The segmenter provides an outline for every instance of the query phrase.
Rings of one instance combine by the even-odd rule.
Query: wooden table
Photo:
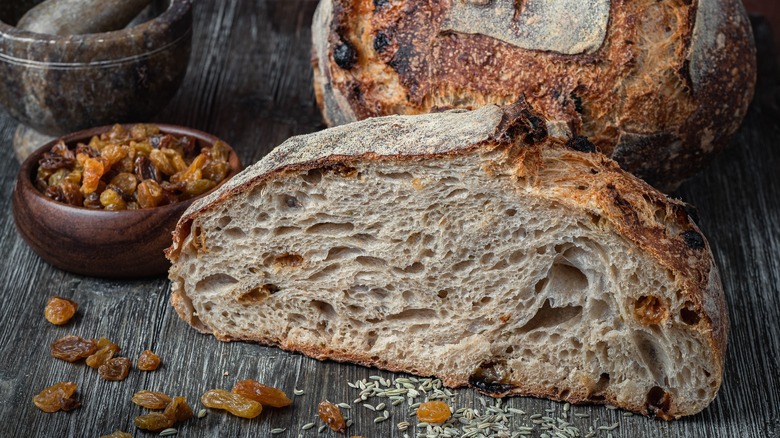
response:
[[[126,281],[110,281],[69,274],[47,265],[26,246],[14,228],[9,201],[19,166],[13,156],[11,141],[16,123],[0,109],[0,246],[3,256],[0,281],[4,302],[0,309],[0,437],[95,437],[120,429],[141,436],[152,436],[133,427],[133,417],[143,412],[129,401],[134,391],[149,389],[185,396],[198,412],[200,395],[209,388],[230,388],[237,379],[253,378],[292,393],[296,387],[305,391],[289,409],[270,410],[253,420],[236,419],[217,410],[178,425],[179,436],[265,437],[275,428],[287,428],[277,436],[333,436],[329,431],[317,434],[317,427],[301,432],[302,425],[316,421],[316,404],[321,400],[351,403],[359,394],[346,383],[374,375],[397,377],[391,373],[349,365],[318,361],[276,349],[245,343],[224,343],[197,333],[179,319],[168,303],[169,285],[166,278]],[[529,414],[512,418],[511,426],[528,425],[531,413],[568,414],[579,429],[618,423],[613,437],[780,437],[780,130],[780,74],[774,66],[768,29],[757,25],[761,67],[760,84],[754,104],[732,147],[717,158],[710,168],[683,186],[677,196],[698,206],[702,225],[721,267],[732,323],[725,380],[716,401],[701,414],[680,421],[666,422],[637,417],[597,406],[578,406],[565,413],[563,404],[528,398],[513,398],[504,402]],[[323,128],[313,97],[309,61],[309,25],[315,1],[203,0],[195,2],[195,33],[190,71],[178,95],[156,120],[196,127],[230,141],[246,164],[254,162],[287,137]],[[119,343],[124,354],[134,359],[144,349],[150,348],[162,356],[165,366],[153,373],[132,372],[124,382],[105,382],[90,368],[53,359],[48,352],[50,342],[69,333],[91,338],[105,336]],[[410,419],[406,403],[391,407],[389,421],[373,423],[378,414],[356,404],[348,413],[354,420],[349,434],[371,437],[404,437],[395,424]],[[44,387],[63,380],[78,382],[82,408],[68,413],[45,414],[34,407],[30,398]],[[56,327],[43,320],[42,311],[49,294],[70,297],[80,304],[77,318],[65,327]],[[455,406],[483,409],[474,390],[458,390]],[[589,418],[573,417],[570,413],[590,414]],[[413,427],[405,432],[415,437]]]

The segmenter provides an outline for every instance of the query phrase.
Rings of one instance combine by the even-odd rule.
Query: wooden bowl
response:
[[[69,205],[49,198],[35,188],[34,182],[39,160],[57,141],[53,141],[32,153],[22,164],[12,196],[13,216],[19,233],[34,251],[47,262],[63,270],[90,276],[116,278],[134,278],[158,275],[166,273],[170,263],[164,256],[164,251],[171,243],[171,234],[178,220],[189,205],[195,200],[213,191],[182,202],[148,209],[113,211],[97,210]],[[211,145],[219,139],[209,134],[189,128],[162,124],[155,124],[164,133],[195,138],[201,147]],[[110,125],[77,132],[62,137],[66,144],[73,147],[78,142],[88,143],[91,137],[110,130]],[[217,187],[236,174],[242,167],[232,147],[229,158],[230,170],[227,176]]]

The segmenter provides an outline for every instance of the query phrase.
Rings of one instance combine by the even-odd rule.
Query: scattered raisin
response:
[[[104,435],[99,438],[132,438],[132,434],[126,432],[120,431],[115,431],[109,435]]]
[[[344,433],[346,429],[346,425],[343,417],[338,407],[329,401],[321,401],[318,406],[318,414],[321,420],[327,424],[330,428],[332,430],[338,433]]]
[[[185,421],[193,417],[193,411],[187,403],[185,398],[177,395],[165,408],[163,414],[169,418],[173,419],[176,422]]]
[[[137,361],[137,368],[142,371],[152,371],[156,370],[159,366],[161,362],[160,357],[154,353],[150,350],[144,350],[140,355]]]
[[[134,394],[132,398],[132,402],[137,405],[149,409],[164,409],[172,401],[171,397],[161,392],[142,390]]]
[[[108,360],[99,367],[98,370],[100,375],[104,380],[113,381],[120,381],[125,379],[129,372],[131,365],[130,359],[123,357],[116,357]]]
[[[56,296],[49,297],[49,299],[45,308],[44,313],[46,320],[55,325],[62,325],[67,323],[76,313],[78,306],[74,301],[64,298]]]
[[[253,418],[259,415],[262,411],[262,405],[255,401],[235,393],[220,389],[212,389],[203,394],[201,398],[201,403],[208,408],[221,409],[225,410],[235,416],[246,418]]]
[[[60,382],[42,390],[41,392],[33,397],[34,404],[41,410],[48,413],[52,413],[60,410],[64,407],[69,410],[79,406],[73,406],[73,403],[69,401],[77,388],[76,384],[72,382]]]
[[[241,380],[236,383],[232,391],[243,396],[261,403],[262,405],[277,408],[288,406],[292,404],[292,400],[290,400],[282,390],[267,386],[254,380]]]
[[[115,355],[120,350],[119,346],[113,343],[106,338],[100,338],[97,342],[98,351],[86,358],[86,364],[92,368],[98,368]]]
[[[162,413],[158,412],[154,412],[152,413],[135,417],[134,423],[137,428],[154,432],[159,432],[174,425],[175,421]]]
[[[451,415],[450,408],[448,404],[442,401],[428,401],[430,402],[425,402],[420,405],[417,410],[418,421],[430,423],[442,423],[449,419]]]
[[[97,351],[97,342],[93,339],[86,339],[76,336],[71,335],[58,339],[51,344],[51,353],[53,357],[70,362],[74,362],[78,360],[83,359],[93,354]]]

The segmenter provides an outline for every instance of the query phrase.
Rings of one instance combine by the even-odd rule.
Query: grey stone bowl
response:
[[[186,72],[191,49],[192,27],[191,0],[169,0],[163,3],[163,11],[149,21],[117,31],[79,35],[59,36],[35,33],[18,29],[8,23],[16,23],[23,13],[42,0],[1,0],[0,11],[0,102],[16,120],[42,134],[56,136],[91,127],[116,123],[148,120],[166,105],[176,92]]]

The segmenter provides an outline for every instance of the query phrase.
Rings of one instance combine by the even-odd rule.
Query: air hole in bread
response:
[[[237,279],[229,275],[222,273],[216,273],[218,274],[213,274],[206,277],[197,282],[195,286],[195,290],[200,292],[205,291],[217,291],[224,292],[231,289],[238,281]]]
[[[440,290],[439,292],[438,290],[437,296],[442,299],[446,299],[448,297],[449,293],[449,291],[447,290]]]
[[[595,385],[591,388],[590,392],[587,397],[589,400],[596,401],[603,401],[605,398],[605,392],[609,385],[610,381],[610,375],[607,373],[601,373]]]
[[[505,211],[505,215],[511,217],[515,216],[517,214],[517,210],[515,209],[508,209]]]
[[[689,301],[685,303],[685,305],[680,311],[680,319],[685,323],[689,325],[697,325],[700,321],[700,316],[693,308],[693,303]]]
[[[343,235],[353,231],[354,227],[353,223],[337,223],[327,222],[313,225],[309,227],[305,230],[305,233],[310,234],[318,234],[330,236],[334,236]]]
[[[232,218],[230,216],[226,215],[221,217],[220,218],[217,222],[219,227],[223,228],[230,224],[232,222]]]
[[[301,175],[301,177],[304,181],[310,185],[317,185],[322,179],[322,172],[318,169],[312,169],[307,172]]]
[[[534,287],[534,290],[536,294],[538,294],[543,291],[549,281],[549,278],[545,277],[536,282],[536,283]]]
[[[454,264],[451,268],[452,271],[456,273],[466,272],[466,271],[475,264],[472,260],[466,260]]]
[[[385,260],[377,257],[365,256],[358,256],[354,260],[359,264],[365,267],[375,269],[383,269],[387,264]]]
[[[266,235],[268,232],[268,230],[264,228],[258,227],[253,227],[251,231],[251,234],[256,237],[260,237]]]
[[[246,233],[241,228],[237,227],[232,227],[225,230],[224,229],[224,234],[228,237],[232,239],[240,239],[246,236]]]
[[[648,409],[651,413],[654,412],[658,416],[663,418],[665,414],[669,409],[671,405],[671,395],[662,388],[658,386],[653,386],[648,392],[646,399],[646,404]]]
[[[666,379],[666,369],[670,364],[667,356],[653,337],[653,336],[645,332],[635,332],[634,337],[634,341],[636,344],[639,357],[643,362],[655,381],[661,383]]]
[[[278,206],[280,210],[291,209],[298,209],[303,207],[303,205],[299,199],[293,196],[287,195],[281,195],[278,199]]]
[[[364,252],[357,248],[341,246],[337,246],[329,249],[324,261],[332,261],[350,258],[356,257]]]
[[[340,268],[342,266],[338,263],[333,263],[314,273],[308,277],[307,281],[316,281],[328,276],[329,275]]]
[[[446,195],[445,199],[449,200],[458,197],[464,197],[468,196],[468,191],[465,189],[460,188],[462,189],[457,189],[453,190]]]
[[[366,345],[368,350],[372,349],[376,343],[378,336],[376,331],[370,330],[366,335]]]
[[[580,316],[582,312],[582,306],[576,306],[552,307],[549,299],[547,299],[532,318],[523,326],[517,330],[521,333],[527,333],[534,330],[548,328],[560,325]]]
[[[273,232],[274,236],[279,236],[292,234],[300,231],[300,227],[290,226],[279,226],[281,227],[276,227]]]
[[[415,178],[411,173],[407,172],[384,172],[378,171],[374,173],[376,177],[386,179],[393,181],[398,181],[411,180]]]
[[[324,301],[316,300],[311,300],[310,304],[320,315],[321,319],[326,320],[330,319],[336,316],[336,312],[332,305]]]
[[[415,262],[403,268],[393,268],[393,271],[398,273],[405,274],[417,274],[422,273],[425,269],[425,265],[419,262]]]

